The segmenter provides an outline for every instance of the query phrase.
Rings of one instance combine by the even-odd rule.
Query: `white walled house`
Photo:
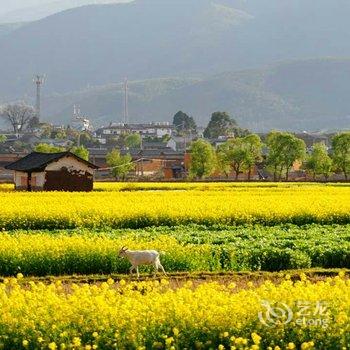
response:
[[[167,135],[171,136],[173,132],[174,127],[167,122],[152,122],[154,123],[131,124],[115,123],[114,125],[113,123],[106,127],[99,128],[95,133],[101,144],[106,144],[109,138],[117,137],[123,134],[139,134],[143,138],[151,137],[152,138],[161,138]]]
[[[6,166],[6,169],[14,170],[14,181],[16,190],[38,191],[42,190],[47,191],[91,191],[93,188],[93,173],[98,167],[91,163],[82,159],[75,155],[69,152],[51,153],[44,153],[34,152],[17,161]]]

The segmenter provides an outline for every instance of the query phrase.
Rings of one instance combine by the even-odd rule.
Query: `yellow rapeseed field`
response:
[[[0,193],[1,210],[0,215],[0,227],[7,229],[20,228],[58,228],[107,226],[136,228],[154,225],[172,225],[192,223],[209,224],[232,224],[259,223],[271,225],[286,222],[299,224],[310,223],[350,223],[350,186],[302,184],[281,185],[270,184],[188,184],[97,184],[95,193],[66,193],[60,192],[42,193],[27,193],[15,192],[5,187]]]
[[[18,272],[17,278],[5,278],[0,285],[0,350],[73,349],[95,349],[146,350],[157,349],[282,350],[287,349],[350,350],[350,281],[342,274],[313,284],[301,274],[300,281],[292,282],[288,275],[280,285],[269,281],[257,286],[248,281],[246,288],[237,287],[234,283],[224,284],[205,282],[194,285],[190,282],[179,285],[169,280],[137,282],[113,281],[92,284],[55,282],[48,284],[21,279],[25,276],[127,272],[130,264],[116,255],[121,245],[137,249],[156,249],[162,253],[161,259],[168,271],[220,271],[241,267],[279,269],[289,267],[332,266],[343,267],[348,265],[347,236],[345,230],[322,228],[325,223],[346,227],[350,222],[350,185],[297,184],[167,183],[124,184],[120,183],[97,183],[93,193],[39,192],[35,193],[16,192],[8,185],[0,185],[0,267],[3,275],[12,276]],[[198,244],[200,227],[211,235],[210,225],[256,224],[260,224],[246,228],[236,237],[241,239],[240,245],[234,246],[229,229],[222,238],[225,246],[216,242]],[[180,225],[177,229],[190,241],[184,244],[174,235],[160,233],[155,239],[152,234],[153,230],[123,230],[157,225],[174,225],[203,224],[194,232]],[[303,233],[298,231],[299,242],[290,242],[292,232],[284,231],[283,222],[299,225],[317,223]],[[266,238],[263,225],[277,225]],[[251,245],[252,239],[260,239],[260,247]],[[283,241],[276,242],[275,233],[284,236]],[[329,235],[319,243],[319,236]],[[111,227],[123,229],[114,232]]]
[[[198,349],[272,349],[276,350],[287,349],[337,349],[344,350],[350,348],[350,282],[342,275],[312,284],[301,274],[301,280],[293,283],[287,275],[282,284],[276,285],[268,281],[258,287],[249,282],[247,289],[237,289],[234,283],[223,285],[216,283],[204,283],[195,287],[189,282],[178,288],[169,286],[167,281],[132,282],[128,283],[122,280],[117,284],[111,279],[99,285],[78,284],[63,284],[58,281],[49,285],[31,282],[23,284],[18,280],[22,277],[19,273],[18,278],[5,279],[0,285],[0,306],[1,310],[0,329],[0,349]],[[278,302],[280,307],[267,314],[265,304]]]

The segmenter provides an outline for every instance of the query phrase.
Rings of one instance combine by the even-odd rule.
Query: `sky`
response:
[[[15,11],[43,6],[43,5],[54,4],[54,8],[59,8],[58,4],[60,0],[0,0],[0,15],[4,15]],[[131,0],[93,0],[85,2],[92,3],[99,3],[104,2],[108,3],[115,2],[126,2]],[[70,2],[66,0],[65,1],[61,0],[64,2],[63,9],[71,7],[66,5]],[[82,3],[82,1],[72,0],[72,4]],[[74,7],[76,6],[71,6]]]
[[[52,2],[54,1],[52,0],[0,0],[0,13],[3,14],[11,11],[16,10],[23,8],[40,5],[45,4]]]

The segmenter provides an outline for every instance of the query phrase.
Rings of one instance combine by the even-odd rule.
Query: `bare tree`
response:
[[[15,133],[21,133],[30,120],[36,116],[35,108],[22,102],[21,103],[9,104],[4,106],[0,108],[0,117],[6,119],[8,123],[10,123]]]

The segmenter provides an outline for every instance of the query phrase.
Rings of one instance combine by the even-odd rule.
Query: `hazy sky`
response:
[[[34,6],[49,3],[55,1],[53,0],[0,0],[0,13],[5,13],[22,8]]]
[[[5,14],[6,14],[15,10],[17,10],[34,7],[42,5],[50,4],[51,3],[55,3],[57,8],[57,3],[61,0],[0,0],[0,15]],[[132,1],[130,0],[105,0],[106,3],[117,2],[123,2]],[[99,3],[104,2],[104,0],[92,0],[86,2],[93,3],[97,2]],[[72,3],[79,3],[79,1],[75,1],[73,0]],[[69,3],[67,2],[69,1],[65,0],[64,3]]]

